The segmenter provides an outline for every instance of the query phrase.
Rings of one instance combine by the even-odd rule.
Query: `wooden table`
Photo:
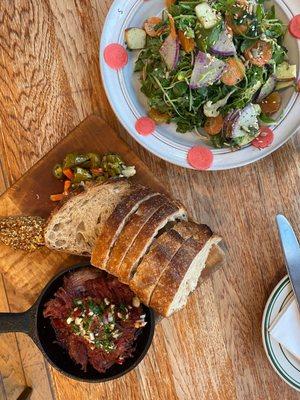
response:
[[[15,400],[25,385],[33,386],[32,400],[104,399],[217,400],[253,400],[298,399],[299,395],[279,379],[269,364],[263,350],[260,331],[261,318],[265,303],[274,286],[285,273],[274,221],[275,214],[279,212],[286,214],[299,234],[300,208],[300,178],[299,135],[271,156],[251,166],[232,171],[200,173],[181,169],[152,156],[131,139],[118,122],[107,101],[100,78],[98,63],[98,48],[101,31],[111,0],[53,0],[33,1],[2,0],[0,10],[0,193],[9,187],[83,119],[93,112],[103,117],[129,144],[162,181],[174,196],[182,200],[194,218],[209,225],[216,231],[223,235],[229,249],[227,265],[205,282],[190,301],[186,310],[161,323],[157,329],[153,345],[148,355],[139,368],[117,381],[100,385],[81,384],[64,377],[49,367],[30,340],[22,334],[2,335],[0,341],[0,399]],[[23,293],[15,293],[14,287],[0,276],[0,311],[14,309]]]

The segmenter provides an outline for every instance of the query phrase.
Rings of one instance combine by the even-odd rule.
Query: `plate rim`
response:
[[[99,48],[99,62],[102,81],[109,103],[118,119],[122,125],[133,138],[148,151],[158,157],[170,163],[189,169],[196,170],[187,161],[187,151],[176,149],[175,152],[169,150],[173,150],[168,144],[163,142],[154,135],[144,137],[138,134],[131,125],[130,121],[126,118],[117,106],[116,102],[111,99],[111,88],[104,76],[117,72],[111,69],[104,63],[103,53],[108,34],[107,31],[108,26],[107,21],[112,19],[112,14],[120,11],[121,0],[114,0],[106,17],[102,32]],[[300,105],[300,93],[294,93],[289,100],[289,112],[279,123],[285,122],[291,125],[291,130],[286,137],[280,140],[274,145],[259,151],[257,148],[253,156],[249,150],[250,146],[243,148],[236,152],[243,155],[248,150],[247,156],[237,160],[232,157],[232,153],[227,153],[227,158],[225,153],[218,154],[214,154],[214,160],[218,159],[218,165],[214,165],[206,171],[224,170],[242,167],[253,163],[260,160],[269,155],[285,144],[298,130],[300,122],[293,123],[291,116]],[[298,5],[293,1],[294,5],[287,4],[287,0],[272,0],[280,7],[284,6],[289,10],[290,14],[295,15]],[[118,70],[117,75],[118,85],[120,85],[120,80],[124,79],[122,71]],[[144,1],[137,0],[131,4],[134,9]],[[123,45],[125,41],[120,39],[120,33],[118,32],[119,39],[114,41]],[[300,73],[300,65],[298,65],[298,76]],[[295,45],[300,49],[300,42]],[[282,130],[288,129],[285,126]],[[300,61],[298,56],[298,62]],[[224,155],[226,158],[224,161]]]
[[[269,297],[265,306],[262,319],[261,330],[263,346],[268,359],[272,367],[279,377],[284,380],[287,384],[295,390],[300,392],[300,377],[297,383],[294,378],[290,377],[279,362],[270,344],[270,335],[268,332],[269,325],[268,324],[269,320],[268,318],[270,315],[275,304],[277,299],[286,286],[290,284],[290,280],[288,274],[280,280],[271,293]]]

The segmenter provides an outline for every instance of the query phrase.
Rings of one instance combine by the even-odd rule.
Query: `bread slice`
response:
[[[190,293],[194,291],[197,286],[198,281],[202,271],[204,269],[207,258],[212,245],[217,244],[222,238],[213,235],[210,229],[205,225],[201,225],[193,224],[197,227],[195,232],[190,238],[186,240],[174,256],[168,266],[162,274],[152,294],[150,301],[150,306],[156,310],[160,314],[167,317],[185,306]]]
[[[220,268],[224,265],[226,259],[225,252],[221,248],[219,245],[215,244],[212,246],[205,264],[205,267],[201,274],[201,282],[199,280],[198,285],[202,282],[202,281],[209,277],[214,272]]]
[[[149,251],[138,266],[134,275],[129,283],[130,287],[136,294],[144,304],[149,305],[152,293],[160,278],[165,269],[168,267],[173,257],[177,252],[185,241],[191,237],[195,230],[194,224],[186,221],[180,221],[170,230],[164,233],[158,238],[154,242]]]
[[[141,204],[134,214],[131,217],[125,226],[116,240],[110,254],[109,259],[106,265],[106,271],[118,277],[119,268],[126,254],[130,248],[135,239],[144,225],[152,216],[162,205],[170,203],[170,200],[165,196],[161,194],[157,194],[157,195],[150,198]]]
[[[140,185],[131,185],[131,191],[119,202],[103,225],[92,251],[91,264],[102,269],[106,269],[106,267],[112,248],[120,233],[129,219],[134,214],[141,204],[157,194],[152,191],[148,188]]]
[[[166,204],[156,211],[139,232],[127,253],[126,254],[120,266],[118,273],[118,277],[121,282],[127,284],[133,276],[139,263],[147,252],[154,240],[162,229],[167,229],[167,224],[177,220],[187,220],[187,215],[186,211],[180,203],[174,201]]]
[[[101,184],[97,184],[87,188],[84,192],[70,197],[67,201],[53,212],[48,221],[44,231],[45,240],[45,244],[50,248],[57,250],[79,255],[90,255],[99,231],[102,229],[106,221],[122,198],[128,194],[131,190],[131,183],[126,179],[111,180]]]

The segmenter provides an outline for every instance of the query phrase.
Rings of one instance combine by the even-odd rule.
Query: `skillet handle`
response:
[[[0,333],[17,332],[22,332],[30,335],[31,334],[32,320],[33,315],[32,314],[32,309],[30,309],[25,312],[19,313],[0,313]]]

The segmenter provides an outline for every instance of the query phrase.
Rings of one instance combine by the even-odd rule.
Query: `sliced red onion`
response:
[[[168,70],[172,70],[175,69],[178,63],[179,59],[179,53],[180,47],[179,42],[177,38],[175,39],[170,36],[172,35],[169,35],[165,40],[161,47],[159,51],[163,59],[167,66]]]
[[[258,116],[261,112],[260,105],[250,103],[240,112],[237,118],[233,121],[231,133],[231,138],[236,138],[245,136],[252,130],[257,130],[259,133]]]
[[[205,87],[211,85],[218,80],[221,76],[226,66],[225,62],[224,62],[209,54],[204,53],[199,51],[196,57],[194,66],[190,82],[190,88],[195,89],[202,87]]]
[[[217,55],[228,57],[226,56],[232,56],[236,54],[236,49],[234,45],[232,37],[228,32],[227,30],[224,30],[220,35],[218,40],[216,42],[211,48],[211,52]]]
[[[232,110],[227,115],[224,120],[222,131],[222,135],[225,137],[231,137],[232,129],[235,122],[239,117],[240,113],[240,110]]]

